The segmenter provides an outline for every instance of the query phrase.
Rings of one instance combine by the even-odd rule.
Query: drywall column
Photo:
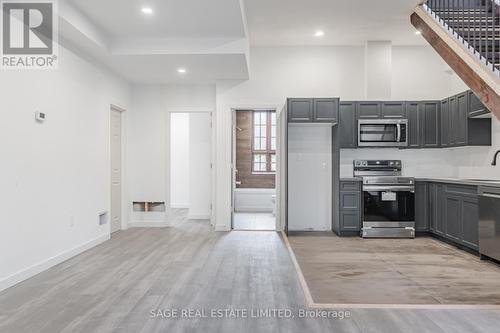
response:
[[[188,219],[210,219],[211,215],[211,197],[212,193],[211,186],[211,176],[212,172],[211,168],[212,152],[211,148],[212,134],[210,122],[211,118],[210,113],[207,112],[203,113],[191,113],[189,117],[189,208]]]
[[[392,42],[388,41],[367,41],[365,44],[365,95],[367,100],[391,100],[392,76]]]

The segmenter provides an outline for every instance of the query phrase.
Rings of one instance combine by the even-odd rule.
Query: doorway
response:
[[[272,231],[276,230],[276,182],[277,160],[277,114],[275,109],[258,109],[254,110],[234,110],[233,115],[233,173],[232,196],[233,200],[232,209],[232,229],[237,230],[257,230]]]
[[[212,112],[170,112],[170,157],[169,162],[170,172],[169,176],[170,180],[170,202],[171,218],[177,221],[190,220],[210,220],[212,215],[212,116]]]
[[[111,170],[111,233],[121,230],[122,214],[122,134],[122,111],[115,108],[111,108],[110,113],[110,148]]]

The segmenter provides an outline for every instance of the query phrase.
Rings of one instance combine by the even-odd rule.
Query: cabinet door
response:
[[[456,96],[453,96],[448,99],[448,109],[449,121],[448,119],[449,125],[448,129],[449,146],[456,146],[457,139],[458,115],[458,109]]]
[[[446,216],[445,218],[446,212],[445,208],[446,194],[446,189],[445,184],[437,183],[435,189],[435,217],[436,225],[435,233],[444,237],[446,233]]]
[[[456,140],[455,144],[458,146],[463,146],[467,145],[467,140],[468,136],[467,135],[468,107],[468,99],[467,92],[462,93],[456,96],[457,103],[456,101],[457,108],[456,117],[457,117],[456,122]]]
[[[358,118],[361,119],[377,119],[381,117],[381,103],[379,102],[358,102]]]
[[[450,145],[450,117],[449,112],[450,112],[449,108],[450,104],[448,99],[446,99],[441,102],[441,146],[444,147],[449,147]]]
[[[490,112],[486,107],[480,100],[473,92],[469,90],[468,93],[468,100],[469,104],[468,115],[470,117],[474,117],[490,113]]]
[[[422,147],[427,148],[438,148],[440,145],[440,102],[422,102],[421,106],[422,128]]]
[[[446,237],[456,242],[460,241],[462,237],[462,201],[460,196],[447,194],[445,204],[446,233]]]
[[[428,208],[428,184],[424,182],[416,182],[415,203],[415,225],[416,231],[429,231],[428,211],[427,206]]]
[[[314,99],[314,109],[313,115],[314,113],[313,121],[316,122],[334,123],[338,122],[338,99],[329,99],[325,98],[323,99]]]
[[[339,106],[339,132],[340,148],[357,148],[357,132],[356,109],[356,102],[341,102]]]
[[[288,99],[288,103],[287,107],[288,111],[288,122],[313,122],[313,99],[300,99],[292,98]]]
[[[382,118],[391,119],[406,119],[406,113],[405,102],[383,102],[381,106]]]
[[[478,239],[479,217],[479,212],[478,197],[463,197],[462,206],[462,224],[463,228],[462,231],[462,240],[463,244],[473,249],[478,249]]]
[[[358,211],[341,211],[340,216],[341,231],[349,232],[353,232],[353,231],[357,232],[360,231],[361,227],[361,220],[360,215]]]
[[[408,148],[420,148],[421,144],[421,120],[420,113],[419,102],[406,102],[406,112],[408,119],[409,124],[408,139],[409,141]]]

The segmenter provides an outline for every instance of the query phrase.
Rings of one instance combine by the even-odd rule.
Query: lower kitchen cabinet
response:
[[[438,236],[445,238],[454,243],[476,250],[478,249],[478,236],[479,214],[477,187],[473,186],[462,186],[453,184],[437,183],[432,182],[428,184],[428,209],[429,231]],[[417,203],[423,199],[423,195],[419,192],[417,186]]]
[[[340,181],[340,198],[339,196],[340,203],[340,229],[339,231],[340,235],[354,235],[359,234],[361,227],[362,206],[361,189],[361,182],[357,181]]]
[[[416,182],[415,191],[415,227],[416,231],[424,232],[429,231],[428,206],[428,182]]]

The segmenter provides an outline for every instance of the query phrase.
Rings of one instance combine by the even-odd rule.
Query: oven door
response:
[[[358,120],[358,146],[363,147],[377,147],[379,146],[394,147],[408,146],[407,136],[408,130],[408,124],[407,120]]]
[[[363,193],[364,197],[363,206],[363,222],[372,222],[372,227],[380,223],[380,226],[409,227],[414,226],[415,216],[415,191],[413,186],[363,186]]]

